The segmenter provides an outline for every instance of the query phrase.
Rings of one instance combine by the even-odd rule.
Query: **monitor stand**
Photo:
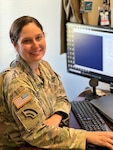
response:
[[[96,99],[102,96],[97,95],[96,90],[95,86],[94,88],[93,86],[93,91],[91,91],[91,93],[90,93],[84,97],[89,100],[89,101],[93,99]]]
[[[98,86],[98,79],[96,78],[91,78],[89,82],[89,84],[92,88],[91,94],[90,92],[85,98],[89,100],[96,99],[100,97],[101,96],[97,95],[96,90],[96,86]]]

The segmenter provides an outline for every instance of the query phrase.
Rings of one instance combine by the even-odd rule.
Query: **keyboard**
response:
[[[73,113],[77,119],[83,130],[84,129],[88,131],[110,131],[110,129],[103,119],[98,112],[90,102],[91,101],[85,100],[81,101],[73,101],[71,102],[72,110]]]

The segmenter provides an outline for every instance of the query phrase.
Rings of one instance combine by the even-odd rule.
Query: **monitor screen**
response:
[[[83,76],[91,78],[96,78],[101,81],[108,83],[109,83],[113,82],[113,29],[109,28],[104,28],[97,26],[92,26],[74,23],[69,23],[69,21],[66,25],[66,34],[67,54],[67,70],[71,73],[77,74]]]

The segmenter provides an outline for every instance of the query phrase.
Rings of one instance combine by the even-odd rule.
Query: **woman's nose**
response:
[[[33,46],[37,47],[38,45],[39,47],[39,41],[35,40],[33,40]]]

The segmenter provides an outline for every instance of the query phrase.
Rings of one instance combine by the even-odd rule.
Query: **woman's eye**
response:
[[[33,43],[33,39],[32,38],[30,39],[23,39],[22,43],[25,44],[32,44]],[[44,36],[40,34],[36,36],[35,39],[37,41],[41,41],[41,40]]]
[[[31,42],[31,40],[27,39],[22,42],[26,44],[32,43]]]
[[[39,41],[44,37],[42,35],[38,35],[36,38],[37,41]]]

